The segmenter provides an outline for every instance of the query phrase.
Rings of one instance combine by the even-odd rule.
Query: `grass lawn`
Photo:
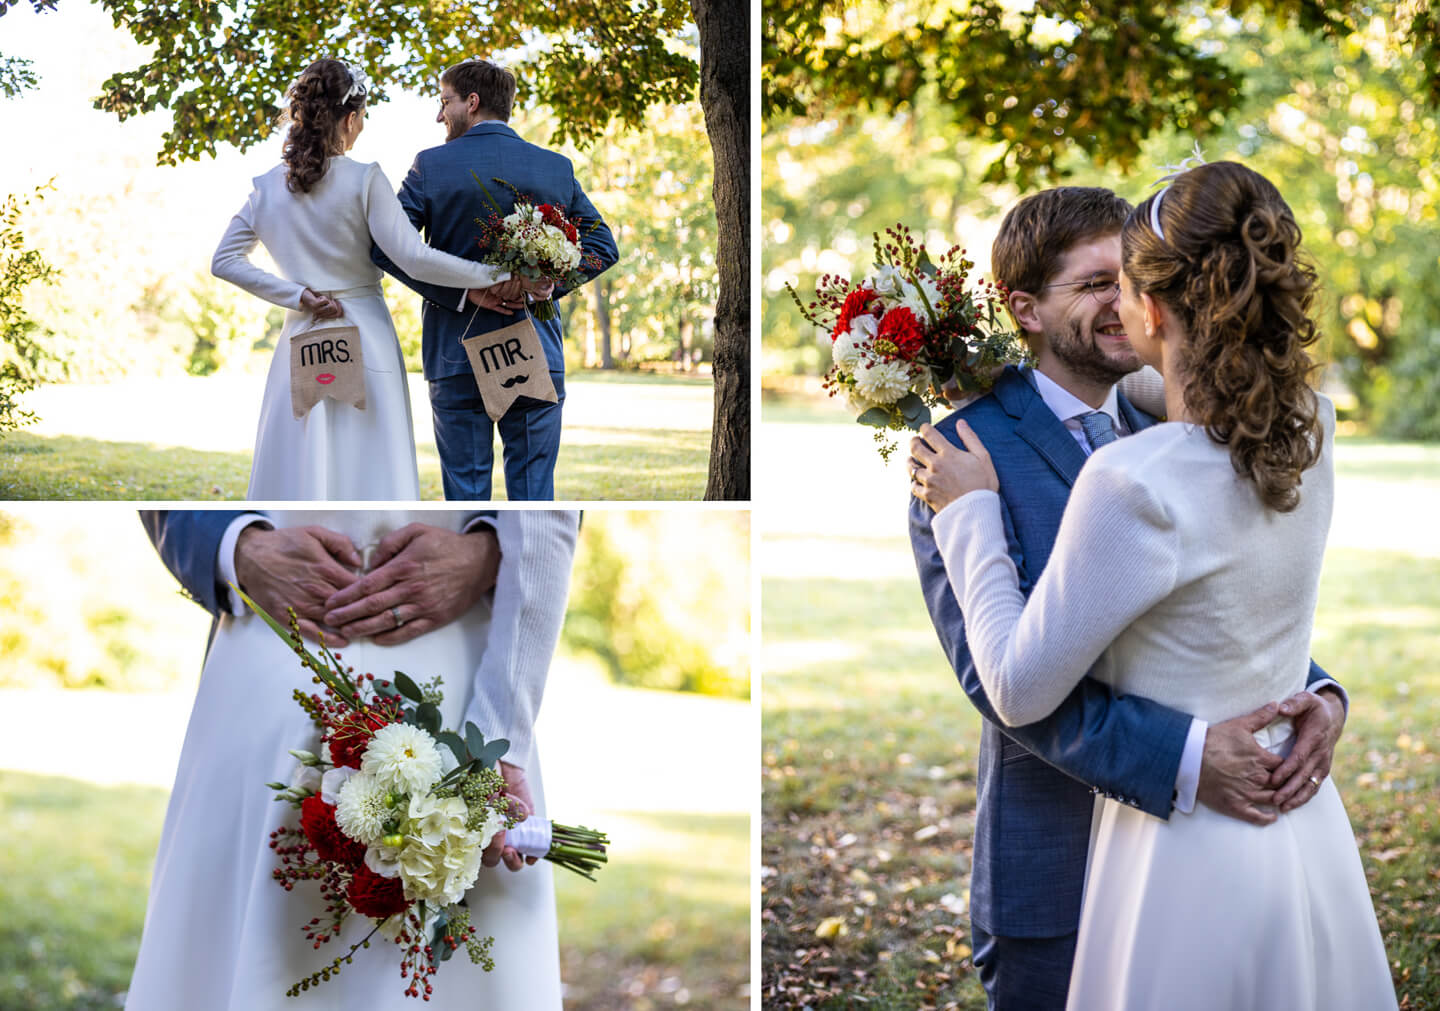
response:
[[[130,381],[102,386],[41,388],[34,408],[41,416],[40,425],[0,436],[0,500],[54,500],[77,499],[215,501],[243,500],[248,485],[254,420],[261,380],[248,376],[208,380],[180,377],[173,380]],[[584,372],[568,379],[564,430],[556,473],[556,497],[561,500],[697,500],[703,497],[708,468],[711,384],[707,378]],[[411,376],[422,500],[443,500],[440,468],[422,381]],[[505,496],[500,443],[496,440],[494,497]],[[175,418],[191,418],[191,423],[177,424]]]
[[[762,532],[763,653],[762,1002],[773,1008],[985,1008],[984,995],[971,967],[967,915],[979,717],[963,697],[940,650],[919,592],[903,527],[903,475],[897,470],[872,481],[864,433],[823,424],[816,410],[766,403],[761,471],[786,493],[828,506],[767,514]],[[1440,549],[1417,523],[1440,503],[1440,449],[1345,439],[1337,468],[1348,512],[1338,510],[1324,569],[1313,654],[1346,686],[1353,704],[1332,772],[1352,819],[1403,1009],[1440,1008],[1440,668]],[[795,444],[822,457],[833,441],[834,454],[821,463],[795,463]],[[1408,531],[1420,547],[1396,551]]]
[[[676,1006],[738,1010],[749,1006],[748,821],[747,816],[657,815],[618,812],[597,817],[613,840],[613,860],[595,884],[561,871],[556,874],[567,1008],[592,1010]],[[128,983],[143,924],[146,889],[166,803],[165,790],[137,787],[99,787],[69,779],[0,772],[0,818],[8,829],[0,859],[0,1008],[16,1011],[113,1009]]]

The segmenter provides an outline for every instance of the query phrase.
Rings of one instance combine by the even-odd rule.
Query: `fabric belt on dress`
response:
[[[335,290],[326,290],[314,289],[320,293],[339,300],[369,296],[383,296],[383,291],[380,282]]]

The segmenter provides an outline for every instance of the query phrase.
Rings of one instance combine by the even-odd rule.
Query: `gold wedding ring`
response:
[[[402,619],[398,610],[398,605],[390,607],[390,610],[395,620],[395,627],[398,628],[404,625],[404,619]]]
[[[1312,775],[1308,777],[1311,783],[1318,788],[1320,785],[1320,780]]]

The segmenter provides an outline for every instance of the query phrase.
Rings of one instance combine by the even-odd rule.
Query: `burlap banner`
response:
[[[304,418],[313,406],[326,397],[362,410],[366,408],[365,374],[360,336],[356,326],[338,326],[312,329],[290,336],[292,413],[296,419]]]
[[[537,400],[556,403],[558,399],[550,374],[547,360],[537,332],[528,314],[522,320],[509,326],[462,340],[487,412],[492,419],[499,420],[519,396],[524,395]]]

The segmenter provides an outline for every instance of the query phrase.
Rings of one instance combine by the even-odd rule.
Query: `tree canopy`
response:
[[[263,0],[195,3],[188,0],[100,0],[101,6],[139,42],[155,47],[148,63],[110,76],[95,104],[124,118],[158,109],[169,109],[174,120],[159,157],[167,163],[214,153],[220,141],[243,149],[267,137],[275,125],[285,88],[316,58],[333,55],[364,68],[374,85],[373,100],[383,100],[388,89],[434,90],[438,74],[446,67],[476,54],[507,54],[519,68],[520,97],[566,111],[555,139],[585,145],[599,137],[612,119],[637,128],[651,104],[693,100],[698,80],[698,64],[677,44],[690,16],[683,0],[645,0],[619,5],[586,0],[558,6],[541,0],[494,0],[471,4],[422,4],[350,0]]]
[[[1134,165],[1146,137],[1171,127],[1203,138],[1218,129],[1242,103],[1246,75],[1190,30],[1198,19],[1236,17],[1255,7],[1306,32],[1337,39],[1351,35],[1370,13],[1372,4],[1315,0],[1267,0],[1178,6],[1158,3],[1098,3],[1091,0],[1038,0],[1025,11],[1003,0],[935,3],[920,17],[912,5],[849,4],[828,0],[769,0],[764,6],[762,49],[762,111],[767,121],[784,115],[829,116],[843,110],[890,112],[910,108],[927,85],[964,134],[999,147],[984,178],[988,183],[1008,180],[1027,188],[1063,174],[1061,161],[1075,147],[1096,164]],[[1440,0],[1431,0],[1412,16],[1401,41],[1428,62],[1427,87],[1432,98],[1440,99]]]

